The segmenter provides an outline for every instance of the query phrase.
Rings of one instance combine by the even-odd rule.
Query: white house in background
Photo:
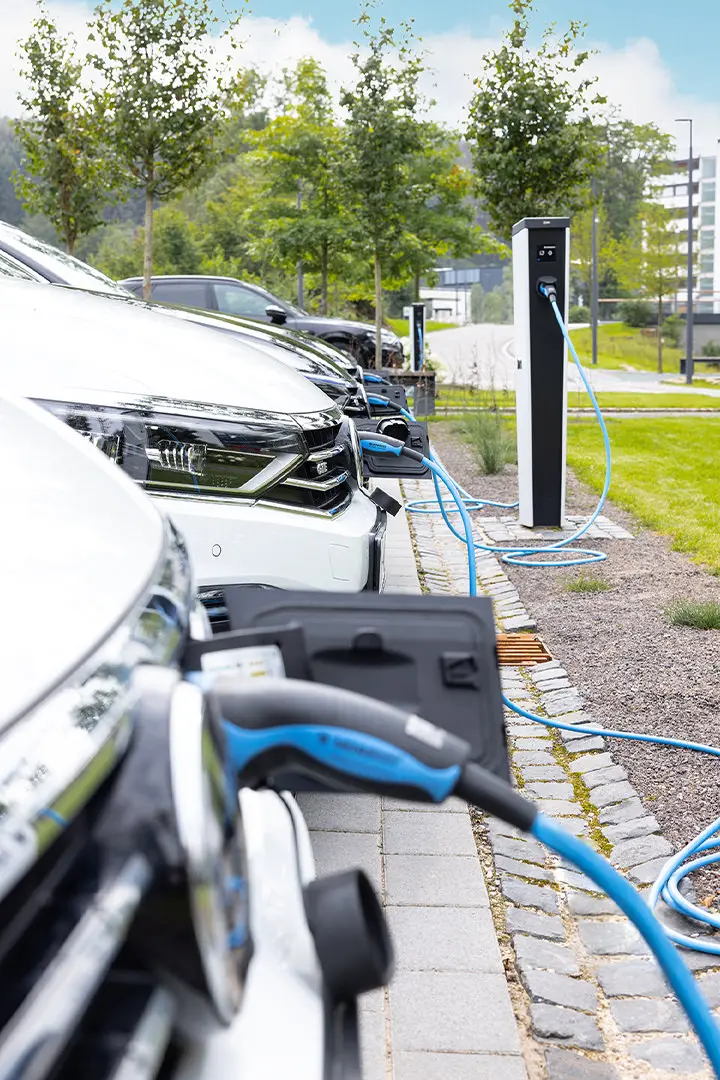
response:
[[[713,155],[693,158],[693,184],[695,248],[695,313],[701,315],[720,314],[720,177],[718,173],[718,157]],[[673,161],[673,172],[663,178],[664,184],[659,193],[660,202],[674,212],[678,234],[678,251],[683,262],[687,254],[688,159]],[[679,290],[676,303],[683,308],[686,302],[686,290]]]
[[[463,324],[470,321],[470,293],[468,288],[444,288],[440,287],[430,288],[420,287],[420,299],[426,302],[428,310],[428,319],[445,322]]]

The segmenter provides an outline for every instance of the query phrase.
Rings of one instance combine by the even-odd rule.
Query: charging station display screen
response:
[[[541,244],[536,247],[537,263],[553,263],[557,262],[557,246],[554,244]]]

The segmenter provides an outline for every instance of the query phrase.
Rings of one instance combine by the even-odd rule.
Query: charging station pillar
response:
[[[566,324],[569,288],[569,218],[527,218],[517,223],[512,230],[516,375],[516,408],[519,508],[519,523],[528,527],[560,527],[565,525],[566,438],[567,418],[567,346],[549,300],[540,294],[538,287],[543,279],[554,280],[559,310]]]
[[[411,371],[418,371],[422,369],[424,363],[425,349],[425,333],[426,311],[424,303],[413,303],[411,310],[410,331],[411,361]]]

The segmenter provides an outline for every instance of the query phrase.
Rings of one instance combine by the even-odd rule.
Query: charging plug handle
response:
[[[537,282],[537,290],[539,294],[550,302],[554,300],[557,302],[557,287],[558,283],[556,278],[551,276],[541,276]]]

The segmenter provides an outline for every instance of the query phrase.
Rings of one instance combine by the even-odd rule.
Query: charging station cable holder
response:
[[[408,419],[394,412],[381,418],[357,418],[355,422],[359,436],[370,434],[384,434],[403,443],[409,448],[426,458],[430,457],[430,444],[427,423]],[[424,479],[430,477],[430,469],[420,461],[407,456],[380,452],[375,454],[370,450],[363,448],[362,456],[363,474],[365,479],[379,478]]]
[[[538,291],[541,284],[554,284],[559,309],[566,324],[569,292],[569,218],[526,218],[517,223],[512,230],[516,372],[516,402],[519,516],[520,524],[527,527],[565,527],[567,398],[567,345],[548,299]]]
[[[411,305],[410,332],[410,353],[411,371],[418,372],[424,367],[425,350],[426,308],[424,303],[416,302]]]

